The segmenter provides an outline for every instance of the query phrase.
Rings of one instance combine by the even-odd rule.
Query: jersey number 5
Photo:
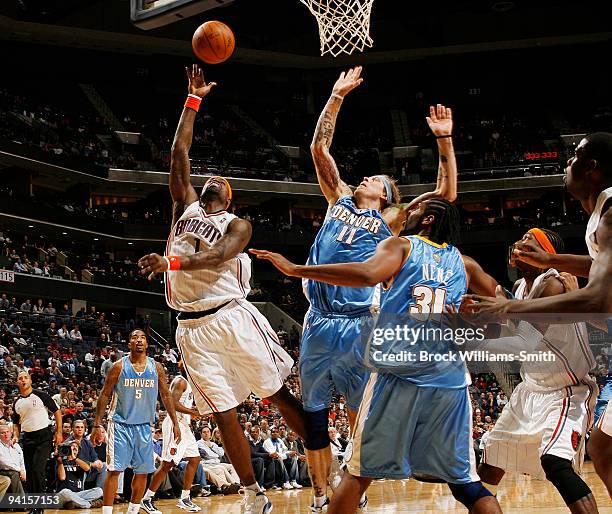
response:
[[[444,308],[446,297],[446,289],[440,288],[434,289],[425,285],[418,285],[413,288],[412,295],[414,299],[414,303],[410,304],[409,308],[409,312],[413,314],[419,314],[442,313]]]
[[[337,238],[336,241],[341,242],[343,242],[347,244],[352,244],[353,239],[358,228],[354,228],[349,232],[350,225],[344,225]],[[345,236],[347,236],[346,238],[345,240]],[[348,232],[348,237],[347,235]]]
[[[135,392],[135,399],[140,399],[142,396],[142,389],[136,389]]]

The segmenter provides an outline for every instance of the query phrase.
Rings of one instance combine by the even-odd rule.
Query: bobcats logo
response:
[[[574,451],[578,451],[577,450],[580,444],[581,439],[581,435],[578,431],[574,430],[573,429],[571,437],[571,441],[572,447]]]

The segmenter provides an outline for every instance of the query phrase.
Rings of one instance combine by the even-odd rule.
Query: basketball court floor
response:
[[[429,484],[408,480],[401,481],[375,481],[368,491],[369,501],[367,512],[371,514],[422,514],[457,513],[466,514],[466,509],[456,502],[445,484]],[[569,512],[558,493],[550,483],[531,479],[531,477],[508,473],[497,491],[504,514],[548,514]],[[311,500],[311,488],[297,491],[268,492],[274,505],[273,514],[306,514]],[[201,514],[240,514],[241,495],[232,495],[195,499],[203,509]],[[594,472],[592,464],[588,461],[585,465],[583,476],[594,492],[601,514],[612,514],[612,502],[608,496],[603,484]],[[164,514],[184,514],[184,511],[175,506],[177,500],[161,500],[155,503]],[[114,506],[114,514],[126,514],[127,504]],[[70,511],[46,510],[46,514],[65,514]],[[99,514],[102,509],[93,509],[92,514]]]

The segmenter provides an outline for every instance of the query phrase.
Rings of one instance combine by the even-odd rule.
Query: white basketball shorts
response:
[[[245,401],[251,392],[262,398],[268,397],[279,391],[290,372],[294,361],[280,345],[276,334],[265,317],[251,304],[245,300],[232,300],[230,303],[211,315],[192,320],[179,320],[176,336],[176,341],[182,356],[187,378],[193,389],[197,408],[201,414],[227,411]]]
[[[535,478],[545,480],[545,475],[540,463],[540,458],[547,453],[572,461],[575,469],[578,473],[582,466],[585,444],[584,437],[592,422],[597,393],[596,383],[587,376],[580,385],[544,392],[531,390],[525,382],[519,384],[513,392],[489,436],[483,453],[482,462],[505,470],[528,474]]]
[[[179,424],[181,435],[181,442],[177,445],[174,439],[174,434],[172,428],[172,420],[167,416],[162,423],[162,435],[163,439],[162,456],[162,460],[168,462],[173,461],[176,466],[183,458],[200,457],[196,439],[190,427],[180,421]]]

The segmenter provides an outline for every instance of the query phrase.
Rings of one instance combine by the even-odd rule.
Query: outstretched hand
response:
[[[168,270],[168,264],[166,260],[161,255],[154,253],[143,256],[138,262],[138,266],[140,269],[139,273],[142,275],[146,275],[149,281],[153,279],[157,274],[163,273]]]
[[[551,265],[551,254],[543,250],[537,242],[521,240],[515,244],[510,257],[510,265],[516,265],[516,261],[520,261],[532,266],[542,269],[548,269]]]
[[[446,108],[443,104],[437,104],[435,107],[430,105],[430,116],[426,117],[426,120],[431,130],[435,136],[445,136],[452,135],[453,125],[452,112],[450,108]]]
[[[185,67],[186,74],[188,79],[188,93],[195,95],[201,98],[207,95],[217,83],[215,82],[206,83],[204,79],[203,71],[197,64],[193,64],[191,68]]]
[[[465,307],[466,311],[472,313],[490,314],[497,315],[506,313],[511,300],[507,298],[502,286],[498,285],[495,292],[497,296],[493,297],[489,297],[472,294],[464,295],[463,297],[463,301],[467,301]]]
[[[270,261],[276,268],[284,274],[288,276],[295,276],[297,266],[281,255],[280,254],[263,250],[249,249],[249,253],[255,255],[258,259]]]
[[[358,66],[351,69],[346,72],[342,72],[333,87],[332,94],[338,95],[343,97],[362,83],[363,79],[361,76],[362,66]]]

